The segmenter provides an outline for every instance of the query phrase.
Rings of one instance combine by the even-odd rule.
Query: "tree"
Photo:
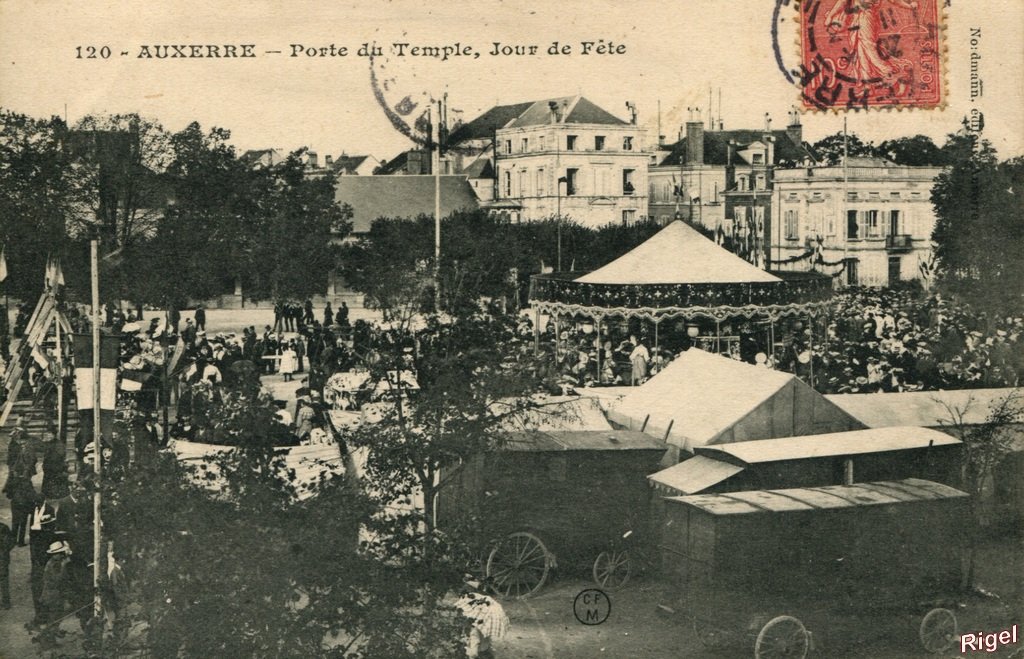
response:
[[[1011,451],[1015,435],[1012,428],[1024,418],[1024,409],[1019,392],[1015,390],[991,403],[984,422],[980,424],[968,424],[965,420],[974,401],[970,398],[965,406],[959,407],[943,404],[949,416],[942,424],[963,441],[962,472],[964,487],[971,496],[972,522],[976,527],[967,534],[970,539],[967,581],[968,587],[973,587],[977,535],[986,522],[984,510],[991,501],[991,493],[986,492],[986,485],[994,476],[995,470]]]
[[[417,658],[458,656],[468,622],[441,599],[461,578],[455,570],[427,572],[415,556],[407,555],[403,538],[379,538],[370,549],[359,542],[360,528],[374,528],[378,508],[348,478],[324,473],[310,498],[301,498],[270,433],[259,431],[274,407],[268,397],[250,397],[230,405],[230,415],[218,417],[238,434],[235,448],[200,466],[187,467],[171,453],[161,453],[154,465],[138,467],[123,480],[108,482],[104,518],[107,532],[132,582],[122,613],[137,631],[129,643],[151,656],[258,657],[374,657]],[[427,593],[434,604],[428,612],[422,605]],[[113,657],[129,648],[108,649]]]
[[[916,135],[909,137],[903,137],[891,140],[886,140],[874,148],[874,155],[884,158],[900,165],[915,166],[946,166],[949,162],[947,154],[935,144],[931,138],[923,135]]]
[[[166,171],[171,201],[158,220],[153,234],[132,242],[123,251],[118,272],[131,273],[131,279],[121,284],[132,298],[164,307],[183,307],[191,299],[205,299],[231,290],[239,265],[238,236],[245,233],[237,218],[259,211],[250,193],[249,171],[238,161],[234,148],[228,143],[230,132],[217,128],[205,132],[198,123],[194,123],[170,137],[171,156]]]
[[[71,218],[79,216],[87,206],[89,190],[82,183],[75,164],[65,146],[66,127],[60,118],[39,120],[5,110],[0,110],[0,236],[6,249],[9,277],[4,284],[5,291],[20,299],[34,299],[42,289],[44,267],[49,256],[62,257],[65,275],[69,285],[81,280],[81,270],[71,265],[79,255],[79,247],[68,235],[67,226]]]
[[[442,220],[441,283],[442,303],[445,311],[459,313],[477,310],[481,298],[525,301],[530,276],[556,264],[559,232],[561,236],[564,269],[585,272],[600,267],[635,247],[662,228],[656,222],[642,222],[630,225],[612,225],[593,230],[564,217],[560,224],[555,218],[519,223],[500,218],[484,210],[456,213]],[[373,223],[369,232],[343,249],[341,259],[343,275],[350,286],[366,295],[371,304],[390,313],[400,310],[418,311],[429,306],[433,283],[434,225],[432,217],[424,215],[414,219],[380,218]]]
[[[869,156],[874,155],[874,146],[870,143],[865,143],[857,136],[851,133],[846,136],[840,131],[813,143],[812,148],[822,162],[828,165],[833,166],[841,164],[845,152],[851,157],[858,156]]]
[[[171,136],[158,122],[133,113],[122,115],[90,115],[79,121],[69,135],[76,152],[90,165],[81,172],[93,192],[92,217],[79,217],[70,230],[89,234],[97,227],[107,252],[131,247],[135,242],[153,234],[169,200],[170,188],[164,174],[172,159]]]
[[[266,168],[258,168],[249,170],[251,204],[244,214],[237,216],[238,224],[232,228],[232,240],[237,243],[237,259],[247,295],[253,299],[288,299],[301,300],[323,291],[327,274],[337,266],[337,246],[351,231],[351,207],[338,205],[335,200],[335,180],[330,177],[307,177],[302,157],[304,149],[291,154],[282,163]]]
[[[1021,201],[1024,190],[1024,159],[1019,158],[999,163],[994,150],[988,142],[967,136],[949,141],[948,149],[964,151],[965,141],[975,141],[969,157],[958,160],[938,177],[931,193],[937,220],[932,236],[935,246],[937,281],[946,290],[971,300],[973,307],[992,313],[1006,314],[1024,308],[1024,292],[1019,284],[1024,279],[1024,261],[1019,257],[1024,244],[1024,206]]]

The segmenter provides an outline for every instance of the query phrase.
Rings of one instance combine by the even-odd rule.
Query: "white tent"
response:
[[[716,244],[682,221],[675,221],[643,243],[626,254],[606,265],[575,280],[581,283],[630,285],[659,284],[777,282],[778,278],[742,259]]]
[[[628,394],[608,414],[611,421],[629,429],[640,430],[666,440],[670,444],[689,451],[706,445],[860,429],[864,426],[793,375],[690,348],[654,377]]]

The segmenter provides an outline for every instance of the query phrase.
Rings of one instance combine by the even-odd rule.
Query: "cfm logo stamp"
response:
[[[575,598],[573,604],[573,611],[576,618],[581,624],[592,626],[604,623],[610,615],[611,609],[611,601],[603,591],[596,589],[587,589],[580,592]]]

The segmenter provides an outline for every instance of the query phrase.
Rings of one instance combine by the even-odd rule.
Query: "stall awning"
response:
[[[672,496],[696,494],[727,479],[744,469],[741,467],[703,456],[697,456],[648,476],[652,486],[664,495]]]

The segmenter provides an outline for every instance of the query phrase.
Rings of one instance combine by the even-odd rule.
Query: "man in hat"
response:
[[[187,350],[194,346],[197,331],[192,319],[186,319],[186,325],[180,335],[186,349]]]
[[[196,330],[205,332],[206,320],[206,313],[205,309],[203,305],[198,305],[194,315],[195,321]]]
[[[55,531],[57,510],[51,502],[40,496],[35,503],[30,517],[29,534],[30,558],[30,586],[35,614],[30,626],[37,626],[43,619],[42,597],[44,569],[49,558],[47,551],[56,537]]]
[[[51,648],[55,645],[58,634],[59,621],[63,615],[66,607],[68,590],[68,567],[71,554],[71,549],[68,543],[62,540],[54,540],[46,551],[49,557],[45,567],[41,599],[42,609],[42,618],[40,622],[42,629],[39,636],[40,643],[46,648]]]

